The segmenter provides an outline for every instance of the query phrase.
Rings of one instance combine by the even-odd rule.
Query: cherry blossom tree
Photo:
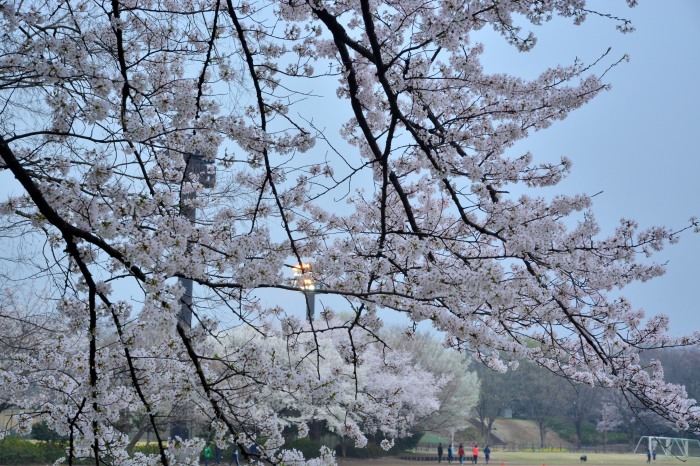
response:
[[[235,364],[237,354],[255,354],[257,360],[273,360],[283,354],[294,371],[286,375],[283,383],[260,387],[247,394],[249,404],[259,410],[266,409],[271,417],[285,411],[287,426],[295,426],[302,437],[308,434],[308,424],[313,421],[324,423],[327,429],[341,438],[344,451],[348,439],[363,448],[368,440],[365,434],[386,438],[382,445],[390,449],[394,439],[412,435],[411,428],[415,422],[437,411],[441,404],[441,390],[455,378],[417,361],[411,351],[404,348],[391,348],[363,330],[348,332],[345,321],[336,318],[319,321],[314,332],[309,332],[301,322],[289,319],[283,332],[263,338],[251,329],[236,330],[226,337],[219,353],[226,364],[218,377],[229,382],[231,392],[241,389],[235,385],[240,379],[231,376],[233,367],[255,366],[248,370],[268,371],[265,364],[251,364],[246,358]],[[239,400],[244,397],[228,395],[225,400]],[[328,403],[328,397],[332,397],[333,403]],[[432,383],[416,383],[428,380]]]
[[[0,281],[0,380],[0,411],[5,411],[0,431],[5,435],[7,431],[12,430],[20,434],[28,434],[35,425],[57,431],[53,420],[63,412],[65,400],[75,393],[88,365],[86,355],[81,351],[72,351],[84,342],[84,331],[51,308],[52,300],[47,293],[6,278]]]
[[[416,419],[414,429],[422,433],[427,432],[438,433],[446,436],[454,432],[470,426],[474,408],[481,394],[480,379],[470,365],[472,360],[468,355],[445,348],[437,335],[423,331],[416,331],[412,328],[406,329],[396,325],[385,325],[381,338],[393,349],[400,349],[410,355],[411,361],[428,370],[432,377],[431,385],[438,385],[443,378],[446,382],[437,393],[439,407]],[[412,384],[425,380],[417,373],[409,378]]]
[[[211,422],[220,446],[263,438],[265,447],[255,461],[302,462],[299,452],[285,450],[279,434],[288,421],[251,402],[256,391],[310,390],[319,405],[335,410],[338,394],[319,371],[300,371],[291,347],[272,353],[244,344],[220,354],[215,339],[246,328],[260,336],[303,339],[309,358],[326,358],[324,333],[343,334],[337,346],[344,372],[353,375],[358,398],[370,340],[378,341],[383,312],[401,314],[445,334],[448,346],[470,352],[494,370],[505,371],[522,357],[575,382],[614,387],[683,428],[697,431],[699,411],[680,387],[664,382],[661,369],[640,364],[640,350],[698,343],[700,334],[671,339],[666,316],[646,317],[617,292],[627,284],[661,275],[663,266],[637,260],[677,240],[682,230],[699,228],[694,218],[686,228],[640,228],[627,218],[608,236],[598,229],[589,195],[538,197],[537,188],[556,185],[570,169],[571,161],[537,162],[535,155],[513,153],[513,143],[562,119],[606,89],[605,71],[620,61],[606,53],[592,63],[554,64],[532,80],[485,72],[479,62],[488,45],[479,42],[479,31],[490,28],[523,53],[537,42],[527,28],[559,15],[581,25],[589,14],[602,14],[624,32],[633,29],[627,20],[587,9],[585,0],[524,1],[444,0],[235,2],[231,0],[168,1],[10,0],[0,3],[0,168],[4,181],[13,176],[19,188],[0,205],[4,238],[19,236],[34,248],[33,263],[56,297],[55,312],[68,326],[71,345],[59,338],[45,360],[27,361],[51,395],[23,402],[23,409],[41,413],[51,428],[70,438],[65,463],[89,456],[98,464],[173,464],[191,462],[203,443],[197,438],[169,440],[165,424],[186,412]],[[291,297],[307,289],[291,276],[294,265],[314,283],[325,314],[353,312],[340,326],[295,323]],[[158,454],[129,456],[129,437],[117,427],[125,410],[145,417],[155,435]],[[17,384],[22,367],[3,370],[3,380]],[[312,464],[334,463],[333,453],[325,449]],[[375,399],[376,409],[391,411],[393,399]],[[178,317],[184,306],[193,313],[192,326]],[[394,435],[384,416],[377,428]]]

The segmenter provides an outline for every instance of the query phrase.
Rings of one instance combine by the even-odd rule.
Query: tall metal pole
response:
[[[184,292],[181,298],[181,304],[178,316],[180,323],[186,328],[191,328],[192,312],[192,308],[193,282],[191,278],[178,277],[178,283],[184,288]],[[191,192],[181,196],[181,215],[186,218],[194,225],[196,222],[196,209],[192,203],[196,197],[196,192]],[[187,254],[191,251],[191,242],[187,242],[186,249]]]
[[[305,298],[307,310],[307,318],[311,323],[315,317],[315,289],[311,289],[313,290],[308,290],[304,291]]]
[[[206,160],[198,153],[188,154],[183,182],[199,182],[206,188],[214,188],[215,180],[215,173],[207,168],[214,163]],[[178,282],[184,289],[178,316],[180,324],[189,329],[192,325],[193,283],[192,278],[179,277]],[[196,209],[195,204],[196,190],[181,194],[180,209],[180,215],[187,219],[192,225],[196,225]],[[185,411],[180,409],[180,415],[174,420],[170,434],[171,438],[179,437],[184,440],[189,439],[189,430],[186,417],[181,414]],[[188,241],[186,248],[187,253],[191,252],[192,244]]]
[[[213,162],[205,160],[199,153],[189,154],[186,165],[184,179],[191,182],[198,181],[206,188],[212,188],[215,184],[215,173],[208,170],[208,168]],[[179,277],[178,282],[185,290],[181,300],[181,306],[178,316],[181,323],[187,328],[191,328],[192,312],[193,280],[189,278]],[[196,191],[192,191],[181,195],[180,214],[187,219],[193,226],[196,222],[196,208],[194,204],[196,197]],[[186,247],[188,254],[191,250],[191,244],[188,240]]]

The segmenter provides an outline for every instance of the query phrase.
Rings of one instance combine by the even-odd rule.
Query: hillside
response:
[[[504,446],[513,445],[533,444],[539,446],[540,441],[539,430],[535,422],[527,420],[509,419],[499,419],[495,421],[492,435],[496,441],[494,443],[504,444]],[[546,446],[557,447],[561,446],[565,448],[570,446],[570,443],[561,439],[557,433],[549,431],[546,436]]]

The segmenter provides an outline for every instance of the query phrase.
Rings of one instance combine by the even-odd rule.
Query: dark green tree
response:
[[[565,383],[564,389],[562,390],[563,408],[562,412],[573,425],[575,430],[575,438],[573,440],[577,447],[580,446],[583,439],[583,426],[588,422],[596,421],[601,409],[600,404],[600,390],[585,384]]]
[[[564,388],[563,380],[550,372],[530,362],[521,362],[520,367],[514,373],[514,399],[516,408],[518,412],[536,423],[539,429],[540,441],[540,447],[545,448],[545,439],[547,432],[551,430],[555,418],[562,415]]]
[[[493,371],[484,365],[476,363],[475,368],[479,377],[480,387],[478,401],[474,408],[475,417],[477,418],[481,434],[481,440],[482,444],[486,444],[491,443],[491,435],[494,423],[498,417],[503,416],[504,409],[512,406],[514,394],[512,383],[515,377],[514,373],[510,372],[503,374]]]

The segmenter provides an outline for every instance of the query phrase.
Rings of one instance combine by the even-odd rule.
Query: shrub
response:
[[[604,442],[604,434],[596,430],[595,425],[589,422],[584,422],[581,426],[581,431],[580,446],[602,445]],[[561,438],[574,444],[578,443],[574,424],[565,420],[556,419],[551,421],[552,430],[558,434]],[[608,444],[621,443],[627,443],[628,438],[625,433],[617,432],[608,432],[607,435]]]
[[[51,442],[64,442],[68,440],[68,436],[61,436],[49,428],[45,420],[32,425],[31,437],[36,440]]]
[[[299,451],[303,454],[305,458],[310,458],[319,456],[319,451],[322,445],[322,442],[314,440],[307,438],[301,438],[295,440],[286,442],[283,448],[291,450],[291,449],[295,449]]]
[[[0,441],[0,464],[11,465],[23,465],[35,463],[52,463],[57,459],[65,455],[63,445],[59,443],[49,442],[33,442],[25,439],[14,437],[7,437]]]
[[[346,457],[367,459],[372,458],[379,458],[393,454],[386,451],[379,446],[373,443],[369,443],[363,448],[359,448],[349,445],[346,448]],[[341,447],[339,444],[335,449],[337,457],[341,457]]]
[[[414,449],[417,447],[421,439],[421,433],[417,431],[413,431],[413,435],[406,437],[395,439],[395,443],[393,447],[387,452],[385,454],[395,455],[400,453]]]

